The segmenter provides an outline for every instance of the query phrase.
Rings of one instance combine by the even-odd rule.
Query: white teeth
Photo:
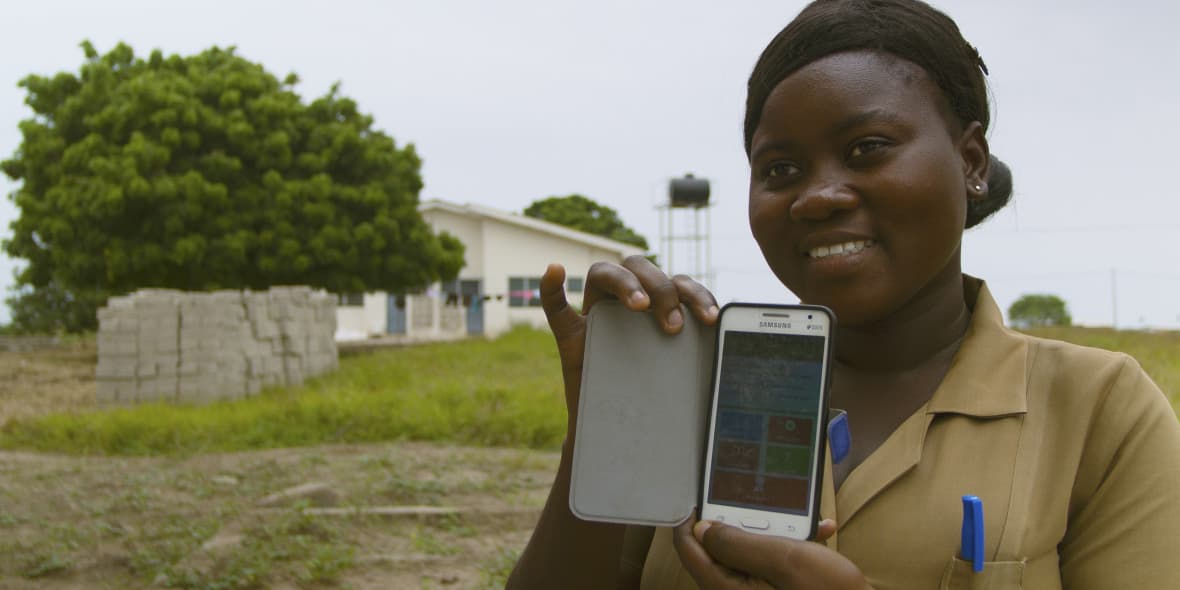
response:
[[[809,252],[809,256],[814,259],[824,258],[829,256],[854,254],[876,244],[873,240],[862,240],[860,241],[854,241],[828,246],[820,246],[813,249]]]

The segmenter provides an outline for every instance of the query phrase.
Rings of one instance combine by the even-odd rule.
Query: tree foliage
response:
[[[1057,296],[1049,294],[1028,294],[1020,297],[1009,307],[1008,316],[1013,325],[1020,327],[1056,326],[1071,326],[1072,320],[1064,300]]]
[[[164,55],[157,50],[144,60],[122,43],[103,56],[84,41],[85,60],[77,74],[31,75],[21,81],[34,116],[19,125],[24,139],[16,152],[0,168],[21,185],[11,196],[21,212],[3,246],[7,254],[29,261],[18,275],[13,318],[18,325],[79,330],[94,326],[94,307],[110,295],[147,287],[205,290],[224,288],[264,288],[278,284],[305,284],[335,292],[405,291],[455,276],[463,264],[463,245],[448,234],[435,235],[417,212],[421,162],[412,145],[400,147],[334,85],[325,95],[306,103],[292,90],[299,79],[292,73],[282,81],[230,49],[212,48],[194,56]]]
[[[578,194],[574,194],[563,197],[551,197],[533,202],[523,212],[527,216],[555,223],[585,232],[605,237],[617,241],[637,246],[646,250],[648,246],[646,239],[625,225],[615,210]]]

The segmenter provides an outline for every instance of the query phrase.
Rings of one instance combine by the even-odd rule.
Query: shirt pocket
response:
[[[952,558],[944,571],[939,588],[943,590],[1001,590],[1019,589],[1023,588],[1024,561],[998,561],[984,562],[983,571],[975,572],[970,561],[966,561],[956,556]]]

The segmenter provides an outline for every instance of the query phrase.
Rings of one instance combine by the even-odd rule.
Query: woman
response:
[[[831,406],[847,410],[854,446],[842,463],[828,466],[822,501],[821,544],[752,535],[728,526],[703,522],[653,532],[579,521],[568,510],[570,464],[584,337],[584,319],[565,304],[560,267],[550,267],[542,283],[542,299],[562,357],[570,428],[551,498],[508,586],[512,588],[636,588],[717,588],[1180,588],[1180,560],[1171,559],[1170,542],[1180,530],[1180,507],[1170,497],[1180,486],[1180,426],[1167,400],[1131,358],[1009,332],[984,283],[961,273],[961,233],[1006,204],[1012,188],[1008,170],[989,153],[985,64],[947,16],[916,0],[819,0],[803,10],[767,47],[750,77],[744,140],[750,165],[749,224],[772,271],[804,302],[829,306],[839,318]],[[621,265],[597,264],[588,275],[585,309],[604,297],[616,297],[633,310],[654,310],[670,334],[681,330],[681,302],[702,322],[716,322],[717,304],[705,288],[683,277],[669,277],[638,257]],[[985,507],[985,567],[979,574],[957,556],[963,494],[981,496]]]

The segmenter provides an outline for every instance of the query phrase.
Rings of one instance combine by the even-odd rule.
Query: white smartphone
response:
[[[802,539],[813,538],[819,518],[818,512],[827,429],[828,388],[835,317],[829,309],[818,306],[756,305],[735,303],[725,305],[720,314],[701,499],[701,519],[719,521],[755,533]]]

